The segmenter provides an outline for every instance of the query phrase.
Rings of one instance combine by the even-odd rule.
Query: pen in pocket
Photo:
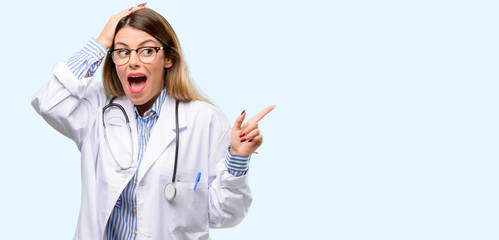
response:
[[[197,185],[200,180],[201,172],[198,172],[195,182],[193,190],[196,190]]]

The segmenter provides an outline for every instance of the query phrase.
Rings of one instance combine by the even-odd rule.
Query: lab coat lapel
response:
[[[167,148],[170,145],[174,147],[176,134],[175,132],[176,128],[175,123],[175,99],[168,97],[163,104],[160,116],[152,129],[151,135],[147,144],[146,150],[142,158],[138,175],[138,181],[141,181],[142,178],[148,170]],[[181,133],[182,128],[186,127],[186,121],[183,103],[181,101],[178,108],[179,130]],[[173,157],[166,160],[171,161],[173,166]]]

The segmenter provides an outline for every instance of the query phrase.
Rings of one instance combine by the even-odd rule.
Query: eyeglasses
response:
[[[112,58],[113,62],[117,65],[122,65],[127,64],[129,60],[131,55],[131,52],[134,51],[136,52],[140,61],[144,63],[151,63],[155,60],[158,51],[163,49],[165,47],[139,47],[141,48],[133,49],[124,49],[126,48],[115,49],[109,52]]]

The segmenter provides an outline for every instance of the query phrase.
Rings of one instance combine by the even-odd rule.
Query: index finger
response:
[[[257,122],[259,121],[275,108],[275,105],[271,105],[273,106],[270,106],[266,108],[253,117],[250,121]]]

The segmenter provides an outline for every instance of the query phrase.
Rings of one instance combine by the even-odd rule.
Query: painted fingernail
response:
[[[138,7],[143,7],[148,3],[145,2],[143,3],[138,5]]]
[[[245,111],[244,109],[243,112],[241,114],[242,116],[245,112]]]
[[[246,138],[243,138],[239,141],[242,142],[246,141]]]
[[[247,142],[252,142],[253,139],[251,139]]]
[[[131,11],[133,10],[133,7],[132,7],[128,10]]]
[[[240,136],[240,138],[246,135],[247,134],[243,132]]]

